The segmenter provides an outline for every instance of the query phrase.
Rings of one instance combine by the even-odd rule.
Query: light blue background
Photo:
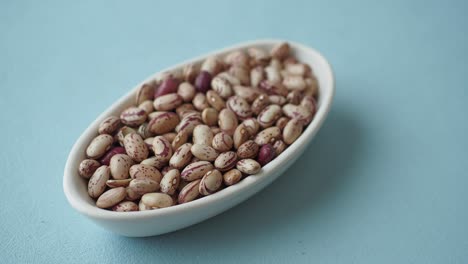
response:
[[[145,262],[168,263],[468,263],[468,120],[467,116],[468,36],[467,1],[283,1],[182,2],[176,1],[130,3],[126,1],[2,1],[0,5],[0,148],[0,263],[139,263]],[[62,192],[62,174],[67,155],[74,141],[94,118],[129,89],[152,73],[188,58],[243,41],[270,37],[294,40],[317,48],[329,59],[336,73],[337,96],[328,120],[306,152],[288,172],[266,189],[248,201],[216,217],[195,226],[164,236],[140,239],[124,238],[104,231],[82,217],[69,206]]]

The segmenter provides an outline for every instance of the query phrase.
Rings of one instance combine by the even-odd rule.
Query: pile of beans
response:
[[[88,192],[90,197],[96,200],[96,206],[120,212],[158,209],[188,202],[214,193],[260,171],[262,167],[279,155],[300,136],[303,130],[313,119],[316,109],[316,100],[318,96],[318,84],[309,65],[300,62],[291,55],[288,43],[281,43],[269,51],[257,48],[233,51],[225,56],[210,57],[201,63],[184,66],[183,70],[165,73],[159,78],[143,85],[138,89],[134,104],[116,116],[110,116],[100,124],[97,135],[90,143],[86,150],[86,158],[79,165],[79,175],[88,180]]]

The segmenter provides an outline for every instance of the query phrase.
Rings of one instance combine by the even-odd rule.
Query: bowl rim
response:
[[[120,220],[153,218],[177,214],[183,211],[208,206],[220,199],[225,199],[252,186],[259,182],[268,180],[267,176],[284,166],[290,160],[294,158],[293,153],[300,151],[307,146],[321,126],[330,110],[335,93],[335,83],[334,74],[331,65],[323,55],[315,49],[294,41],[278,39],[262,39],[243,42],[236,44],[201,55],[166,68],[151,75],[113,103],[103,112],[86,128],[73,145],[69,153],[64,170],[63,183],[63,190],[68,201],[73,208],[83,215],[96,219],[107,220]],[[311,53],[318,59],[320,64],[324,67],[322,77],[330,83],[326,94],[321,94],[319,101],[319,106],[312,121],[303,132],[299,138],[280,155],[271,162],[262,168],[260,173],[245,178],[238,183],[213,194],[190,202],[156,210],[140,211],[121,213],[108,210],[102,209],[90,204],[83,198],[78,189],[80,187],[73,183],[73,177],[78,177],[77,172],[72,169],[74,163],[81,159],[82,154],[78,151],[84,145],[88,145],[91,134],[95,135],[94,127],[103,119],[111,114],[128,101],[133,98],[138,88],[143,84],[157,77],[165,72],[180,68],[184,65],[195,62],[216,54],[220,54],[239,49],[245,49],[252,46],[269,46],[287,41],[292,47]]]

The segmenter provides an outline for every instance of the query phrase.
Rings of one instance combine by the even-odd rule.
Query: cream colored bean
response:
[[[304,64],[300,63],[292,63],[285,65],[285,69],[290,75],[305,76],[307,71],[308,71],[308,67]]]
[[[167,194],[172,195],[175,193],[180,182],[180,174],[179,170],[175,169],[171,169],[164,175],[160,183],[160,191]]]
[[[152,100],[153,98],[154,93],[156,84],[154,82],[150,82],[144,84],[138,89],[135,100],[135,103],[138,105],[147,100]]]
[[[162,161],[165,162],[169,162],[170,159],[173,153],[171,144],[165,137],[161,136],[158,136],[154,138],[153,143],[153,148],[154,156],[158,158]]]
[[[284,128],[283,131],[283,139],[285,143],[290,145],[291,144],[300,136],[303,130],[303,126],[301,122],[296,119],[291,119]]]
[[[184,82],[180,84],[178,88],[177,93],[183,100],[185,102],[190,102],[192,101],[194,97],[196,92],[195,88],[191,83],[187,82]]]
[[[138,108],[143,109],[148,115],[154,111],[153,101],[151,100],[147,100],[138,105]]]
[[[213,135],[209,126],[205,125],[197,125],[194,129],[193,133],[192,140],[194,144],[198,144],[211,146],[212,141],[213,139]]]
[[[282,107],[282,108],[284,115],[292,119],[296,119],[300,121],[304,125],[309,124],[313,117],[313,114],[308,110],[305,107],[291,104],[287,104]]]
[[[183,103],[182,97],[181,97],[176,93],[170,93],[168,94],[162,95],[155,99],[153,104],[155,109],[158,111],[166,111],[173,110],[179,106]]]
[[[113,134],[121,125],[120,118],[119,118],[115,116],[110,116],[102,121],[99,126],[98,131],[99,134]]]
[[[283,83],[283,84],[287,89],[292,90],[296,90],[303,91],[306,87],[307,86],[305,81],[302,76],[291,75],[284,78]]]
[[[212,143],[212,147],[216,150],[220,152],[224,152],[229,150],[232,148],[233,144],[233,140],[231,136],[224,132],[219,132],[221,133],[217,133],[213,138]]]
[[[248,140],[251,136],[244,124],[239,124],[241,125],[238,125],[234,133],[233,138],[234,148],[237,149],[238,149],[240,145],[241,145]]]
[[[220,154],[216,159],[214,163],[215,168],[221,171],[226,171],[231,169],[235,166],[237,159],[237,155],[235,152],[231,151],[227,151]]]
[[[135,133],[131,133],[127,135],[126,135],[124,139],[124,145],[126,152],[133,160],[137,162],[141,162],[142,161],[148,157],[149,153],[148,149],[142,138],[139,134]]]
[[[112,211],[119,212],[125,212],[138,211],[139,209],[137,204],[131,201],[124,201],[112,207]]]
[[[227,104],[226,103],[227,108],[234,112],[239,119],[243,120],[250,117],[252,114],[251,108],[249,104],[244,98],[237,96],[233,96],[228,99]]]
[[[233,93],[231,85],[227,79],[219,76],[219,75],[215,77],[214,77],[211,82],[212,89],[222,98],[226,99],[230,97],[232,94]]]
[[[167,194],[161,193],[147,193],[142,196],[140,203],[143,205],[139,207],[141,211],[142,207],[145,210],[150,210],[163,208],[172,206],[174,203],[172,197]]]
[[[126,195],[126,191],[124,187],[118,187],[109,190],[105,192],[100,196],[99,197],[96,202],[96,206],[100,208],[108,208],[113,206],[125,199]]]
[[[261,169],[261,165],[256,161],[252,159],[243,159],[239,161],[238,161],[236,165],[236,168],[240,171],[246,174],[248,174],[250,175],[258,173]]]
[[[201,93],[197,93],[194,97],[192,101],[192,103],[194,106],[198,111],[202,111],[210,106],[208,102],[205,94]]]
[[[147,117],[147,113],[142,109],[138,107],[129,107],[121,113],[120,118],[122,123],[126,125],[132,126],[136,126],[140,125],[146,121]]]
[[[207,108],[203,110],[202,115],[202,120],[205,124],[209,126],[213,126],[217,124],[218,120],[218,112],[216,109],[212,108]]]
[[[184,116],[179,124],[175,127],[176,132],[185,131],[190,135],[192,134],[194,127],[202,123],[201,115],[200,114],[195,112],[192,112],[185,115]]]
[[[149,122],[148,127],[149,131],[157,135],[167,133],[172,131],[177,125],[180,121],[178,115],[172,112],[154,112],[158,114],[154,116]]]
[[[177,149],[182,145],[186,143],[187,143],[189,134],[188,131],[184,130],[178,132],[175,137],[171,144],[172,144],[172,148],[173,150]]]
[[[142,161],[141,161],[140,165],[141,164],[152,166],[158,169],[161,169],[167,165],[167,161],[163,161],[158,157],[153,156],[151,157],[146,159]]]
[[[210,162],[206,161],[197,161],[186,166],[182,172],[181,173],[181,178],[187,181],[193,181],[202,178],[205,173],[213,169],[213,165]]]
[[[193,144],[192,148],[191,146],[191,151],[192,155],[196,157],[200,160],[205,161],[214,161],[217,157],[219,155],[215,149],[210,146],[202,144]]]
[[[86,150],[86,156],[89,158],[93,159],[97,159],[103,156],[110,148],[114,140],[113,137],[107,134],[101,134],[103,135],[99,135],[93,139],[89,145]]]
[[[287,98],[283,96],[279,95],[270,95],[269,98],[269,100],[271,104],[275,104],[281,106],[287,103]]]
[[[317,103],[313,96],[307,95],[305,96],[304,96],[300,102],[300,105],[310,112],[312,114],[316,113]]]
[[[123,179],[119,180],[108,180],[106,183],[107,186],[111,188],[123,187],[127,187],[132,179]]]
[[[183,187],[178,196],[178,203],[181,204],[189,202],[194,200],[200,195],[199,190],[199,185],[202,179],[198,179],[189,183]]]
[[[224,173],[223,178],[224,183],[228,186],[234,185],[235,184],[239,182],[242,178],[242,173],[238,170],[236,169],[232,169]]]
[[[103,165],[97,169],[91,177],[88,183],[88,193],[91,198],[98,198],[104,191],[106,187],[106,183],[109,179],[110,175],[110,170],[108,166],[104,165]]]
[[[254,100],[251,106],[251,110],[253,113],[253,114],[257,115],[266,107],[270,104],[270,102],[269,97],[263,94],[261,94]]]
[[[262,66],[258,66],[253,68],[252,68],[250,72],[250,77],[251,83],[249,84],[253,87],[257,87],[264,78],[264,69]]]
[[[181,169],[185,167],[189,163],[192,158],[192,155],[191,150],[192,144],[190,143],[186,143],[182,145],[181,145],[174,153],[169,162],[170,166],[175,167],[173,168]]]
[[[206,196],[211,194],[219,190],[221,187],[223,180],[223,176],[220,171],[216,170],[211,170],[204,175],[200,182],[199,187],[199,193]]]
[[[218,124],[219,126],[222,130],[232,136],[238,124],[238,121],[235,113],[231,110],[227,109],[223,109],[219,114],[219,119]]]
[[[153,192],[158,191],[160,187],[158,182],[155,181],[147,178],[143,178],[139,179],[133,179],[130,183],[128,187],[126,189],[127,195],[126,193],[126,198],[129,200],[135,200],[141,198],[142,195]]]
[[[282,110],[280,106],[273,104],[264,108],[259,114],[257,118],[257,120],[260,125],[261,126],[265,128],[270,127],[280,118],[282,114]]]
[[[250,87],[235,85],[237,86],[233,86],[234,94],[242,98],[243,98],[249,103],[253,102],[260,94],[260,91],[256,89],[254,89]]]
[[[133,179],[139,179],[146,178],[151,179],[159,183],[161,180],[162,176],[161,172],[154,167],[149,165],[141,164],[136,164],[132,166],[131,166],[129,170],[130,177]]]
[[[200,70],[209,72],[210,74],[214,76],[215,75],[221,71],[223,66],[221,61],[220,61],[218,57],[214,56],[210,56],[212,57],[208,57],[202,64]]]
[[[119,180],[122,179],[127,179],[129,176],[129,171],[130,167],[134,164],[134,162],[131,157],[125,154],[115,154],[111,159],[109,165],[111,174],[113,179]]]
[[[256,135],[259,130],[260,126],[256,118],[248,118],[241,123],[244,124],[245,128],[249,131],[250,135]]]
[[[98,161],[91,159],[86,159],[82,161],[79,166],[78,172],[80,176],[86,179],[89,179],[94,173],[101,165]]]
[[[282,77],[280,73],[279,69],[273,66],[269,66],[265,68],[266,78],[270,83],[274,84],[278,84],[282,82]]]
[[[269,143],[273,144],[275,141],[281,137],[281,131],[278,127],[272,126],[274,127],[270,127],[263,130],[259,133],[257,135],[255,138],[255,143],[256,143],[261,146],[265,144]]]

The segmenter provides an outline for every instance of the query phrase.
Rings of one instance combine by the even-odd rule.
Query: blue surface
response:
[[[140,263],[144,262],[177,263],[468,263],[468,161],[468,131],[466,79],[468,75],[467,1],[324,1],[320,2],[238,1],[214,3],[151,2],[97,1],[1,1],[0,6],[0,134],[2,139],[0,157],[0,263]],[[337,96],[329,118],[315,140],[291,170],[255,197],[225,213],[195,226],[160,237],[133,239],[116,236],[97,227],[82,217],[69,206],[62,192],[62,173],[67,155],[74,141],[96,116],[134,85],[154,72],[188,58],[241,41],[268,37],[289,39],[310,45],[324,53],[334,67],[337,80]]]

